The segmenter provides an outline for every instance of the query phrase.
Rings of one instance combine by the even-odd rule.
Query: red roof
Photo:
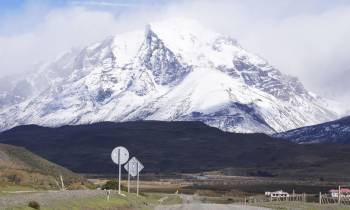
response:
[[[341,188],[340,191],[340,193],[350,193],[350,189],[348,188]],[[329,192],[334,193],[338,193],[338,189],[333,189],[329,190]]]

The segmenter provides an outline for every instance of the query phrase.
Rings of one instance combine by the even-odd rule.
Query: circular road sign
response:
[[[114,163],[119,164],[123,164],[127,162],[129,158],[129,153],[127,149],[124,147],[121,146],[114,148],[111,154],[111,157]],[[120,157],[120,161],[119,159]]]

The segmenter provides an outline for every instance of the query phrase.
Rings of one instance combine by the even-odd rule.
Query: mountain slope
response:
[[[336,119],[337,114],[329,110],[320,98],[308,92],[296,78],[284,75],[261,58],[245,50],[233,39],[208,30],[195,21],[178,18],[150,24],[145,29],[118,35],[87,47],[80,51],[61,56],[53,65],[47,65],[39,75],[53,75],[46,72],[60,72],[60,65],[63,73],[52,76],[52,80],[46,79],[46,87],[16,102],[9,102],[0,109],[0,129],[5,130],[17,125],[34,124],[53,126],[84,124],[105,121],[161,120],[165,121],[188,120],[198,120],[226,131],[272,133]]]
[[[34,154],[23,148],[4,144],[0,144],[0,166],[1,170],[0,175],[0,186],[8,184],[17,185],[21,185],[50,188],[58,188],[56,182],[59,182],[59,177],[61,174],[64,179],[66,186],[75,183],[87,184],[88,182],[82,177],[60,166],[50,162]]]
[[[117,174],[117,166],[111,161],[110,154],[113,148],[117,146],[125,146],[129,151],[131,156],[136,156],[145,166],[144,172],[156,172],[160,173],[175,172],[199,172],[232,168],[237,171],[236,175],[248,175],[269,174],[273,176],[295,177],[312,177],[347,178],[350,172],[350,147],[346,145],[300,145],[275,139],[263,134],[237,134],[222,131],[199,122],[166,122],[145,121],[141,122],[132,122],[118,123],[106,122],[87,125],[65,126],[57,128],[49,128],[32,125],[13,128],[0,134],[0,142],[16,145],[23,146],[49,160],[64,166],[76,172],[98,174]]]
[[[5,107],[23,102],[39,94],[50,86],[60,82],[66,77],[71,74],[74,69],[73,63],[76,56],[78,50],[71,50],[60,55],[53,61],[47,63],[34,65],[34,66],[29,68],[29,70],[20,74],[13,75],[0,78],[0,109]]]
[[[280,133],[274,135],[275,137],[285,139],[297,143],[333,143],[350,144],[350,117],[346,117],[341,119],[321,124],[310,126],[305,127],[284,132]]]

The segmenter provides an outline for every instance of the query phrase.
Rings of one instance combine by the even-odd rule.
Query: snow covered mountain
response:
[[[203,27],[197,21],[180,18],[175,18],[147,25],[144,29],[117,35],[78,51],[71,51],[61,56],[53,62],[44,65],[23,78],[17,78],[4,90],[0,89],[0,131],[19,125],[28,124],[36,124],[48,126],[57,126],[69,124],[84,124],[105,121],[160,120],[170,121],[183,120],[197,120],[226,131],[245,132],[259,132],[270,133],[279,132],[335,119],[337,114],[329,110],[320,98],[308,92],[296,78],[285,75],[270,65],[263,59],[243,49],[234,39],[217,33]]]
[[[4,77],[0,79],[0,109],[9,106],[20,103],[35,96],[39,94],[44,90],[53,85],[61,81],[72,73],[73,69],[73,65],[77,50],[71,50],[58,56],[56,60],[45,64],[38,64],[33,66],[29,71],[19,74]]]
[[[302,144],[307,143],[335,143],[350,144],[350,116],[341,119],[312,126],[309,126],[280,133],[273,135],[275,137],[285,139],[293,142]]]

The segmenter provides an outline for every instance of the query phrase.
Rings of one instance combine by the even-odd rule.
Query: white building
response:
[[[343,197],[350,198],[350,189],[346,188],[342,188],[341,190],[340,188],[340,197]],[[332,189],[330,190],[329,191],[330,195],[331,193],[331,197],[336,198],[338,198],[338,194],[339,190],[337,189]]]
[[[265,192],[265,196],[271,197],[274,198],[282,198],[289,197],[289,193],[285,192],[281,190],[273,192]]]

